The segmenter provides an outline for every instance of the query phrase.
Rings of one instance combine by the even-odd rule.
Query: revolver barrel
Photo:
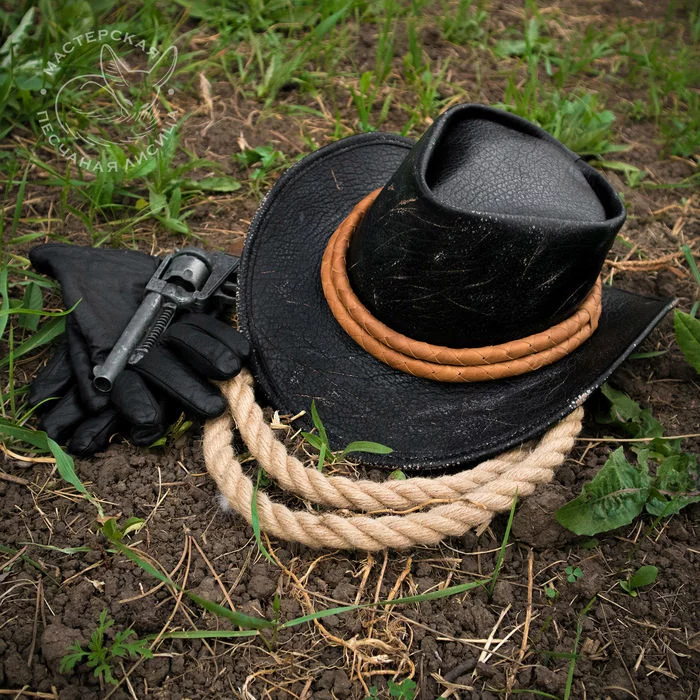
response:
[[[126,366],[133,351],[141,342],[144,336],[153,323],[160,314],[163,302],[162,296],[155,292],[149,292],[145,297],[129,323],[120,336],[108,357],[103,364],[95,366],[93,383],[96,389],[106,393],[111,391],[113,383],[116,377]]]

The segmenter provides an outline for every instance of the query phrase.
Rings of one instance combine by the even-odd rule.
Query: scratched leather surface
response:
[[[410,141],[388,134],[364,134],[342,140],[313,153],[286,173],[264,200],[250,228],[242,258],[239,279],[239,323],[253,345],[252,365],[259,391],[272,406],[293,415],[305,409],[308,415],[294,423],[309,430],[308,412],[314,398],[334,450],[353,440],[375,440],[395,449],[388,456],[362,455],[363,462],[423,472],[474,462],[537,435],[584,400],[593,389],[600,385],[671,307],[671,303],[605,288],[599,330],[578,350],[558,363],[518,378],[451,386],[415,378],[392,369],[363,352],[342,330],[329,311],[323,296],[319,277],[322,252],[332,232],[360,198],[387,182],[410,149]]]
[[[570,316],[593,285],[607,252],[625,218],[624,206],[608,183],[597,172],[545,132],[522,119],[480,106],[459,105],[439,117],[389,182],[353,236],[348,255],[348,276],[359,298],[372,314],[396,331],[417,340],[452,347],[475,347],[506,342],[544,330]]]

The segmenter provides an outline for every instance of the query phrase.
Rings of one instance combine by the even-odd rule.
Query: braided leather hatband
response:
[[[592,335],[597,327],[601,311],[602,286],[600,277],[576,311],[567,319],[545,330],[527,337],[500,344],[475,348],[454,348],[430,344],[412,339],[393,330],[372,315],[359,299],[351,287],[346,268],[346,255],[352,233],[382,189],[377,189],[362,199],[332,235],[325,251],[321,268],[321,278],[324,294],[333,315],[341,326],[365,351],[391,367],[415,376],[445,382],[475,382],[515,376],[526,373],[555,362],[573,351]]]

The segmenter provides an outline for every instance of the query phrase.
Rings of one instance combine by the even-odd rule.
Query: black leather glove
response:
[[[61,244],[45,244],[30,251],[30,259],[37,270],[58,280],[61,285],[66,309],[78,304],[66,320],[66,331],[52,359],[36,378],[30,390],[30,404],[36,405],[52,397],[63,397],[48,403],[40,425],[50,436],[60,442],[68,442],[68,450],[77,455],[88,455],[105,448],[110,436],[118,431],[127,434],[136,445],[149,444],[162,435],[170,422],[182,411],[204,418],[215,417],[225,409],[225,401],[210,379],[221,380],[235,376],[250,351],[247,339],[228,325],[204,313],[184,313],[173,322],[150,352],[137,365],[131,365],[117,376],[110,395],[97,391],[92,384],[94,366],[103,362],[141,302],[146,285],[159,263],[158,259],[135,251],[86,248]]]

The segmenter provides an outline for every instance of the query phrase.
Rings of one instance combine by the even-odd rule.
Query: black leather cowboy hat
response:
[[[542,129],[518,117],[481,105],[459,105],[442,114],[417,143],[391,134],[373,133],[344,138],[304,158],[281,177],[255,214],[244,248],[239,277],[239,324],[253,345],[252,367],[259,387],[275,408],[293,414],[307,410],[301,422],[310,428],[309,409],[314,399],[334,450],[354,440],[372,440],[394,448],[389,456],[366,455],[363,462],[422,471],[472,463],[535,436],[583,402],[601,384],[663,317],[673,303],[604,287],[601,305],[598,278],[605,256],[626,216],[623,204],[604,177]]]

